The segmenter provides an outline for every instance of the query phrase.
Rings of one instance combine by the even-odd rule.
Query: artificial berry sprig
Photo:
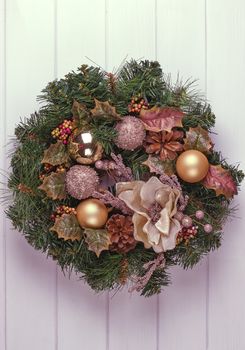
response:
[[[142,108],[143,109],[147,109],[149,108],[149,104],[148,103],[145,99],[140,96],[136,96],[132,98],[130,103],[128,107],[129,114],[130,113],[139,114]]]
[[[62,173],[66,171],[66,166],[64,165],[52,166],[51,164],[45,163],[44,166],[44,171],[40,173],[39,178],[42,182],[44,180],[45,176],[47,176],[49,173],[54,172],[58,173]]]
[[[68,142],[68,139],[72,132],[73,124],[72,120],[67,120],[66,118],[62,124],[61,124],[51,132],[53,138],[56,139],[61,140],[65,146]]]
[[[72,214],[76,215],[76,210],[75,208],[63,205],[62,205],[58,207],[57,207],[55,211],[51,215],[51,220],[54,221],[57,217],[61,217],[64,214]]]
[[[178,244],[182,242],[183,241],[186,243],[184,244],[188,244],[190,239],[194,238],[198,231],[198,226],[194,226],[194,225],[188,228],[184,227],[183,227],[179,233],[178,234],[176,242]]]

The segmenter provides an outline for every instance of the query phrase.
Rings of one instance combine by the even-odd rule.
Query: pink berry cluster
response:
[[[116,163],[114,161],[104,160],[99,160],[95,162],[95,166],[98,170],[102,170],[107,171],[114,170],[116,167]]]
[[[72,122],[73,121],[65,119],[63,123],[61,124],[51,132],[53,138],[56,139],[61,140],[65,146],[68,142],[68,139],[72,132],[72,127],[73,129]]]
[[[178,234],[177,239],[177,244],[178,244],[183,241],[185,241],[185,244],[188,244],[189,240],[193,238],[194,238],[198,231],[198,226],[194,226],[194,225],[188,228],[184,226]]]

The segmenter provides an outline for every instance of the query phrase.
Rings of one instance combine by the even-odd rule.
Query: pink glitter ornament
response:
[[[202,220],[204,217],[204,212],[200,210],[196,211],[195,215],[197,219]]]
[[[191,217],[187,216],[184,216],[181,222],[183,226],[183,227],[188,228],[192,226],[192,221]]]
[[[211,233],[213,229],[212,225],[210,224],[205,224],[204,227],[204,231],[207,233]]]
[[[66,176],[66,188],[68,193],[73,197],[80,200],[85,199],[91,196],[94,191],[97,187],[99,183],[99,179],[97,174],[96,171],[91,168],[87,166],[80,165],[76,165],[71,167]]]
[[[145,131],[144,127],[142,123],[138,118],[130,116],[125,116],[123,120],[118,123],[115,128],[118,133],[115,142],[118,147],[125,150],[133,150],[142,145],[145,137]]]

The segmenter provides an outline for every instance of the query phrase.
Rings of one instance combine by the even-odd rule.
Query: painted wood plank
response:
[[[115,70],[121,63],[127,54],[127,59],[155,59],[155,9],[153,1],[146,0],[124,1],[122,6],[120,1],[109,0],[107,3],[107,39],[106,44],[108,67],[109,72]],[[146,299],[137,294],[131,295],[125,289],[114,296],[112,291],[109,306],[110,311],[109,316],[109,349],[125,350],[140,349],[156,349],[157,343],[157,297]]]
[[[124,0],[123,3],[119,0],[107,0],[107,14],[106,37],[106,46],[107,64],[110,71],[116,70],[125,59],[130,60],[131,58],[136,59],[155,59],[155,10],[154,1],[150,0],[136,0],[132,1],[128,0]]]
[[[35,6],[31,0],[8,0],[7,5],[6,30],[7,36],[6,69],[7,84],[6,89],[6,115],[8,123],[6,129],[7,137],[13,134],[15,124],[19,122],[19,117],[26,117],[35,110],[39,108],[35,99],[45,85],[47,80],[53,79],[54,67],[54,54],[53,50],[54,36],[54,12],[53,1],[47,0],[41,0],[35,1]],[[37,349],[55,350],[55,327],[56,323],[55,306],[55,266],[52,261],[46,260],[45,256],[31,248],[18,232],[14,232],[8,223],[6,235],[7,293],[6,297],[7,319],[6,327],[7,331],[7,342],[6,346],[8,350]]]
[[[220,149],[229,162],[241,162],[241,168],[245,169],[244,140],[245,118],[244,119],[245,81],[245,5],[243,0],[227,1],[216,0],[207,2],[207,93],[216,114],[216,130],[218,134],[215,140],[217,149]],[[237,219],[226,224],[223,244],[219,251],[211,256],[210,261],[209,317],[209,327],[208,331],[209,339],[209,350],[215,350],[219,349],[228,350],[245,349],[244,325],[245,321],[245,305],[244,301],[245,287],[245,267],[244,263],[245,225],[244,219]],[[240,218],[244,218],[245,206],[245,197],[241,194],[235,201],[240,206],[236,216]],[[245,187],[243,183],[242,190],[244,191]]]
[[[5,167],[5,127],[6,123],[5,112],[5,2],[2,0],[0,2],[0,122],[2,126],[0,129],[0,183],[1,183],[0,187],[3,188],[2,183],[6,181],[4,174],[2,174]],[[1,309],[0,317],[0,349],[5,349],[5,276],[6,272],[5,268],[6,264],[5,253],[6,253],[5,246],[5,225],[4,210],[4,206],[0,204],[0,225],[2,229],[0,235],[0,311]],[[0,194],[0,201],[1,199],[1,192]]]
[[[199,79],[200,86],[204,91],[205,87],[205,0],[175,0],[169,1],[165,0],[157,2],[157,57],[166,73],[171,73],[174,82],[178,74],[185,80],[191,77]],[[206,298],[207,268],[205,260],[191,271],[184,271],[180,268],[174,268],[171,270],[173,283],[170,287],[166,288],[159,298],[159,349],[163,349],[173,350],[180,349],[184,350],[195,349],[206,349]]]
[[[60,272],[58,276],[58,346],[59,350],[66,350],[78,348],[85,348],[89,350],[99,349],[103,350],[107,348],[107,294],[96,295],[83,281],[79,281],[77,276],[72,275],[70,280]],[[57,8],[57,71],[58,77],[60,77],[84,63],[95,65],[84,56],[87,56],[99,65],[105,68],[105,9],[103,1],[95,0],[85,1],[73,0],[68,2],[65,0],[59,0]]]

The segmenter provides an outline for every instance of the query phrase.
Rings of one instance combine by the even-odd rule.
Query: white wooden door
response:
[[[27,116],[38,107],[36,97],[47,82],[66,73],[84,63],[90,64],[89,58],[109,71],[119,66],[125,57],[158,59],[166,73],[171,72],[175,78],[178,73],[185,78],[191,77],[199,79],[199,86],[205,92],[213,107],[217,117],[215,142],[230,161],[239,161],[244,169],[245,161],[244,149],[245,115],[244,108],[245,92],[245,0],[0,0],[0,111],[1,115],[0,138],[0,168],[7,171],[6,144],[20,118]],[[172,270],[173,284],[159,296],[148,299],[122,292],[113,297],[107,293],[97,296],[89,288],[74,277],[70,280],[64,276],[52,261],[30,247],[18,232],[13,231],[2,210],[0,216],[1,233],[0,238],[0,350],[71,350],[75,349],[98,350],[245,350],[245,301],[245,261],[244,257],[245,235],[245,220],[239,219],[228,224],[225,229],[223,246],[191,271],[185,272],[177,268]],[[237,216],[242,218],[245,211],[244,194],[236,200],[241,205]]]

